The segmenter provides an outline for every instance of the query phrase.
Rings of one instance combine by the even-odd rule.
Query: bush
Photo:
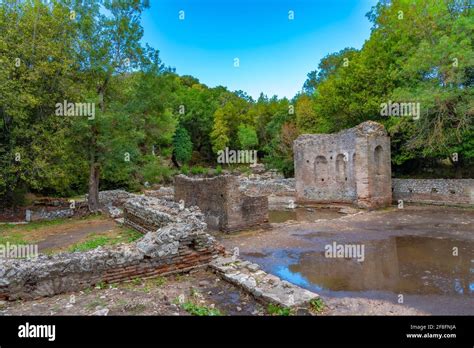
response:
[[[258,144],[258,139],[256,131],[252,126],[249,126],[242,124],[238,127],[238,137],[240,145],[242,149],[251,149],[255,148]]]
[[[207,169],[203,167],[199,166],[195,166],[191,168],[191,173],[194,175],[206,174],[207,173]]]
[[[151,184],[158,183],[169,183],[171,180],[174,173],[173,169],[170,168],[162,163],[161,162],[158,157],[152,156],[148,156],[152,158],[147,158],[147,162],[144,165],[142,170],[143,180]]]
[[[185,175],[189,175],[190,170],[188,164],[187,166],[186,164],[182,166],[181,169],[181,173]]]
[[[174,153],[175,159],[180,163],[186,163],[190,161],[192,156],[193,145],[189,134],[186,129],[182,127],[178,127],[175,134],[173,139]]]

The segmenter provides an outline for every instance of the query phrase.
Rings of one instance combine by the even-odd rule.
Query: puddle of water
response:
[[[338,218],[345,215],[338,212],[338,209],[321,209],[298,207],[300,208],[291,209],[269,210],[269,223],[280,223],[292,220],[303,222],[313,222],[319,219],[333,219]]]
[[[344,241],[348,244],[364,244],[365,258],[363,262],[347,258],[326,258],[324,248],[328,242],[328,238],[321,238],[311,251],[298,249],[288,250],[267,250],[264,255],[242,253],[243,257],[261,265],[263,269],[293,283],[313,291],[337,296],[338,292],[346,295],[351,292],[357,294],[374,291],[420,295],[450,295],[474,297],[474,242],[418,236],[398,236],[385,239],[354,242]],[[453,247],[458,247],[458,256],[453,256]]]

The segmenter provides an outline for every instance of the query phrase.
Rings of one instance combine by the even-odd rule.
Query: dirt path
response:
[[[32,244],[37,244],[39,252],[61,251],[66,250],[72,245],[85,240],[91,235],[104,235],[113,236],[123,232],[123,228],[119,226],[116,222],[108,218],[101,216],[90,216],[86,218],[77,218],[39,222],[35,222],[28,224],[9,226],[6,225],[0,226],[0,240],[6,240],[14,244],[19,244],[23,243]]]
[[[46,238],[38,243],[38,248],[39,252],[42,252],[53,249],[61,249],[82,241],[88,236],[92,234],[104,234],[113,232],[117,228],[117,224],[111,220],[99,220],[95,221],[88,221],[84,224],[80,223],[48,231],[52,234],[47,235]]]

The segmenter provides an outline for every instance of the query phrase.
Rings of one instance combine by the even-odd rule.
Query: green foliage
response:
[[[192,315],[199,316],[221,316],[222,314],[218,309],[205,306],[198,305],[192,302],[189,302],[189,301],[182,304],[182,308]]]
[[[174,170],[169,167],[165,164],[157,157],[152,155],[144,156],[144,163],[141,170],[141,173],[143,177],[143,181],[151,184],[158,183],[167,183],[171,182],[174,173]]]
[[[320,298],[317,298],[310,300],[309,305],[310,303],[310,308],[313,312],[317,313],[321,313],[324,309],[325,306],[323,300]]]
[[[153,282],[154,285],[158,287],[160,287],[166,284],[166,280],[167,281],[165,277],[163,277],[159,276],[159,277],[149,280],[149,281]]]
[[[189,166],[185,164],[185,165],[182,166],[180,170],[181,170],[181,173],[185,175],[189,175],[190,171]]]
[[[258,139],[256,131],[252,126],[246,126],[248,125],[241,124],[238,128],[238,134],[237,134],[241,150],[242,149],[255,149],[258,144]]]
[[[107,236],[93,235],[88,237],[88,240],[74,245],[69,248],[69,252],[81,252],[90,250],[98,248],[100,246],[114,245],[120,243],[131,243],[144,236],[142,234],[134,230],[128,229],[124,229],[119,236],[115,236],[113,237]]]
[[[376,120],[385,124],[392,138],[392,161],[395,167],[428,159],[440,160],[450,158],[453,153],[457,153],[460,160],[452,165],[456,168],[472,165],[472,143],[474,99],[472,86],[474,74],[474,21],[468,1],[434,1],[416,2],[416,7],[412,2],[401,0],[379,2],[368,15],[374,25],[369,39],[360,50],[348,49],[326,56],[321,62],[318,70],[310,72],[304,86],[305,92],[312,97],[312,108],[307,97],[297,100],[297,124],[301,131],[322,132],[335,131],[354,126],[365,120]],[[400,102],[420,102],[421,114],[418,120],[400,117],[387,120],[381,113],[381,103]]]
[[[199,166],[192,166],[190,172],[192,173],[190,174],[196,175],[207,174],[208,171],[207,168],[206,168]]]
[[[270,303],[267,307],[267,311],[270,315],[277,316],[290,316],[291,314],[291,309],[282,307],[281,306]]]
[[[174,136],[173,141],[174,151],[174,155],[177,161],[181,163],[187,163],[191,160],[193,145],[191,139],[186,129],[182,127],[178,127]]]
[[[6,245],[8,242],[9,244],[22,245],[27,244],[27,241],[25,240],[23,235],[19,233],[4,233],[0,234],[0,245]]]
[[[232,92],[221,86],[211,89],[192,76],[179,76],[162,64],[157,51],[141,44],[143,33],[139,19],[149,2],[112,1],[80,3],[59,0],[49,7],[42,1],[23,1],[5,0],[0,3],[0,134],[0,206],[26,205],[25,196],[29,191],[45,195],[71,196],[101,189],[123,188],[138,191],[144,182],[155,183],[169,182],[174,174],[170,163],[182,164],[181,172],[190,173],[186,164],[215,165],[217,152],[226,148],[257,149],[267,167],[279,169],[287,176],[293,175],[292,141],[300,134],[335,132],[371,119],[382,122],[391,135],[393,168],[396,173],[400,169],[418,171],[421,165],[433,166],[447,160],[456,152],[460,161],[449,164],[457,177],[474,167],[474,88],[474,18],[467,0],[426,1],[382,0],[367,15],[373,26],[370,37],[360,50],[349,48],[326,55],[309,75],[301,93],[290,100],[262,95],[255,101],[242,91]],[[421,114],[418,120],[407,117],[388,117],[380,115],[381,102],[420,102]],[[95,118],[56,116],[56,104],[65,101],[95,105]],[[81,20],[75,21],[68,19],[72,7]]]
[[[217,165],[215,169],[215,174],[217,175],[221,175],[223,170],[221,165]]]

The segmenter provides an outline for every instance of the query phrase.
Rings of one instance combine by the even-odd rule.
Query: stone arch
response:
[[[316,157],[314,167],[314,171],[316,179],[316,181],[320,181],[318,182],[325,181],[328,177],[328,163],[327,159],[323,156],[322,157],[321,155]]]
[[[336,177],[338,181],[345,181],[347,177],[347,168],[346,164],[347,162],[346,158],[344,154],[338,154],[336,157]]]
[[[383,149],[381,145],[377,145],[374,151],[374,161],[375,171],[376,175],[382,175],[383,173],[382,166],[383,168],[383,162],[382,164],[383,158]]]

